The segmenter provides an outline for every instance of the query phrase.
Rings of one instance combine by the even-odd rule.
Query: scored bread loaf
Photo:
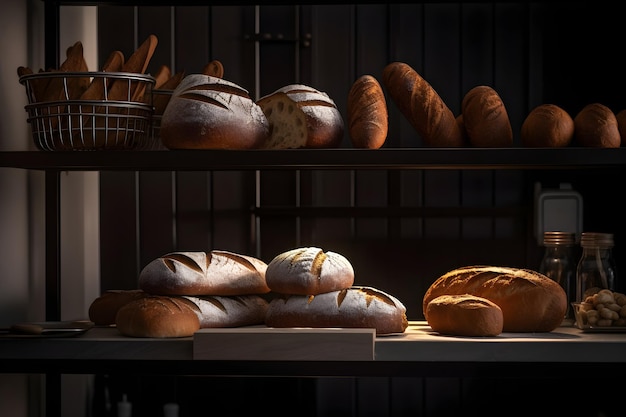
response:
[[[383,146],[386,140],[388,131],[388,112],[386,100],[382,89],[377,79],[371,75],[367,74],[359,77],[353,84],[348,95],[347,110],[348,128],[350,135],[351,142],[355,148],[378,149]]]
[[[96,325],[101,325],[103,326],[116,324],[115,323],[116,314],[120,308],[132,301],[149,296],[149,294],[141,290],[135,289],[137,290],[108,290],[102,293],[100,296],[93,300],[89,307],[88,314],[90,320]]]
[[[570,115],[565,110],[558,106],[553,104],[541,104],[533,109],[528,115],[522,124],[520,137],[522,145],[529,147],[566,147],[570,145],[574,136],[574,121]]]
[[[591,103],[582,108],[574,118],[575,132],[574,136],[575,140],[579,146],[587,147],[606,148],[619,148],[621,145],[621,139],[616,116],[610,108],[600,103]]]
[[[247,90],[232,82],[220,78],[202,74],[188,74],[173,92],[161,119],[160,133],[163,144],[170,149],[255,149],[265,143],[269,135],[269,124],[261,108],[251,99]]]
[[[356,286],[347,289],[314,295],[282,295],[271,300],[268,307],[265,324],[270,327],[311,327],[315,328],[328,327],[361,328],[375,328],[377,334],[403,333],[408,326],[405,307],[398,299],[376,288],[360,286]]]
[[[189,300],[181,297],[149,296],[132,301],[124,305],[118,310],[115,322],[118,330],[123,336],[158,338],[171,338],[192,336],[200,327],[199,310],[195,304]]]
[[[496,304],[501,308],[503,315],[503,332],[550,332],[556,328],[562,323],[567,307],[567,297],[562,287],[556,282],[542,274],[531,270],[507,267],[489,266],[468,266],[455,269],[441,276],[431,284],[424,295],[422,309],[426,320],[429,321],[427,305],[437,297],[443,295],[468,294],[488,299]]]
[[[164,295],[220,295],[224,296],[233,295],[264,294],[270,291],[265,278],[267,263],[253,257],[220,250],[214,250],[209,252],[173,252],[153,260],[141,270],[138,281],[140,289],[151,294]]]
[[[479,85],[469,90],[465,95],[462,101],[461,108],[465,130],[470,144],[475,147],[510,147],[513,143],[513,136],[511,124],[504,104],[501,98],[498,94],[492,87],[484,85]]]
[[[400,111],[416,131],[427,146],[436,147],[460,147],[464,145],[462,133],[454,115],[450,109],[431,85],[408,64],[401,62],[393,62],[384,67],[382,81],[392,99]]]
[[[503,332],[503,313],[499,306],[487,299],[467,294],[459,294],[457,295],[441,295],[431,300],[427,306],[428,324],[436,332],[447,335],[470,336],[480,337],[485,336],[496,336]]]
[[[354,282],[354,270],[349,260],[339,253],[328,251],[315,247],[303,247],[289,250],[278,255],[269,262],[266,272],[266,283],[272,291],[283,294],[314,295],[343,289],[351,287]]]
[[[258,99],[257,103],[263,111],[269,123],[270,129],[270,136],[261,147],[268,149],[308,148],[335,148],[339,146],[342,140],[344,132],[344,122],[341,114],[332,98],[326,93],[309,86],[300,84],[290,84]]]
[[[195,304],[198,308],[199,324],[201,328],[213,328],[236,327],[263,324],[267,310],[268,305],[268,301],[259,295],[252,295],[230,296],[183,296],[187,299]]]

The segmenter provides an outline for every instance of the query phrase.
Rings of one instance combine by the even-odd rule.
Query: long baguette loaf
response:
[[[361,75],[353,84],[348,95],[347,110],[348,128],[350,135],[351,142],[355,148],[376,149],[382,147],[386,140],[388,131],[388,112],[386,100],[382,89],[377,79],[371,75]]]
[[[226,251],[214,250],[210,252],[175,252],[167,254],[152,261],[143,268],[139,276],[139,288],[151,294],[164,295],[217,295],[228,296],[233,295],[264,294],[270,291],[265,278],[267,264],[256,258]]]
[[[348,288],[354,283],[354,271],[350,262],[341,254],[315,247],[305,247],[289,250],[278,255],[269,262],[266,272],[266,281],[268,286],[272,291],[283,294],[315,295]]]
[[[392,296],[372,287],[355,286],[347,289],[314,295],[285,295],[272,299],[269,304],[265,322],[268,327],[311,327],[315,328],[328,327],[363,328],[375,328],[377,334],[403,333],[408,326],[405,307],[399,300]]]
[[[428,322],[428,305],[432,300],[441,295],[468,294],[488,299],[496,304],[501,308],[503,315],[503,332],[550,332],[556,328],[562,323],[567,307],[567,297],[562,287],[557,283],[544,275],[531,270],[506,267],[488,266],[468,266],[453,270],[441,276],[430,285],[423,298],[423,313]]]
[[[438,147],[459,147],[464,145],[463,136],[455,117],[450,109],[431,85],[408,64],[401,62],[392,62],[383,69],[383,83],[400,111],[418,133],[427,146]]]

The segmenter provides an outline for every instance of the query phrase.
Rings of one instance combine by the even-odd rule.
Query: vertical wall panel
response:
[[[138,193],[140,258],[140,268],[156,258],[174,250],[174,235],[175,229],[173,208],[174,204],[173,197],[172,172],[143,172],[139,173]]]
[[[171,16],[173,8],[169,7],[157,7],[152,6],[148,7],[137,7],[137,41],[139,45],[147,39],[150,34],[154,35],[158,38],[158,43],[147,69],[145,73],[155,74],[161,65],[171,65],[171,55],[172,45],[171,41],[172,37]]]
[[[185,74],[197,73],[201,72],[204,66],[213,59],[221,59],[218,57],[213,57],[212,43],[216,41],[212,37],[210,21],[210,8],[206,6],[176,6],[174,14],[174,38],[173,49],[169,54],[174,57],[172,64],[172,68],[174,72],[184,71]]]
[[[176,249],[184,251],[207,251],[212,250],[213,233],[212,212],[212,174],[208,172],[177,172],[175,186],[175,205]]]

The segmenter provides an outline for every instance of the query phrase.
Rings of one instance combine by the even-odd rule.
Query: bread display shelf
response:
[[[94,328],[80,336],[65,338],[51,338],[0,336],[0,369],[4,372],[57,372],[79,374],[105,372],[212,375],[357,376],[391,376],[468,375],[477,372],[498,375],[522,375],[536,372],[537,367],[557,369],[564,374],[578,375],[586,367],[614,369],[626,367],[626,335],[617,333],[588,334],[568,324],[548,333],[503,333],[496,337],[446,337],[435,334],[424,321],[412,321],[404,334],[374,337],[371,329],[280,329],[271,329],[257,326],[234,329],[202,330],[193,337],[173,339],[130,338],[122,336],[113,328]],[[245,349],[246,359],[229,360],[224,349],[237,343],[237,356]],[[332,346],[352,350],[344,354],[332,351]],[[372,346],[374,357],[365,359]],[[247,347],[238,344],[245,339]],[[353,356],[348,361],[343,355]]]
[[[250,150],[183,150],[161,151],[30,151],[0,152],[0,166],[26,169],[76,171],[188,171],[197,170],[330,169],[553,169],[572,169],[588,167],[618,167],[626,165],[626,148],[603,149],[599,148],[444,148],[386,148],[377,150],[341,148],[334,149]]]

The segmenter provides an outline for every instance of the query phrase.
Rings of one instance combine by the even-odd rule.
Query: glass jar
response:
[[[546,231],[543,236],[544,254],[538,271],[561,285],[567,295],[568,307],[565,318],[573,318],[573,312],[571,308],[571,302],[575,302],[576,274],[577,264],[574,256],[575,236],[574,232],[550,231]]]
[[[613,234],[605,233],[590,233],[586,232],[581,235],[580,246],[581,244],[582,252],[577,269],[577,286],[576,297],[577,301],[583,302],[588,296],[592,295],[602,289],[615,290],[615,276],[616,278],[615,266],[612,254],[612,249],[614,245]]]

